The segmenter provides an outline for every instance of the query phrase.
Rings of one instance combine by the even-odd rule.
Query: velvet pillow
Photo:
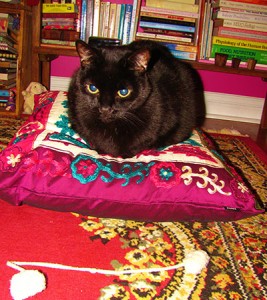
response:
[[[263,212],[259,207],[252,193],[234,169],[225,162],[211,146],[205,134],[199,130],[195,130],[190,138],[182,143],[162,149],[147,150],[129,159],[124,159],[107,155],[100,155],[81,139],[71,128],[68,122],[67,107],[67,93],[61,92],[48,92],[35,96],[35,108],[33,114],[19,130],[7,148],[0,155],[0,198],[16,205],[26,204],[53,210],[77,212],[93,216],[151,221],[177,221],[186,220],[213,221],[217,220],[226,221],[248,217]]]

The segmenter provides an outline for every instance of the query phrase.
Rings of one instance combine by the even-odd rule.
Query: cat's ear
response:
[[[81,40],[77,40],[76,43],[76,48],[77,52],[79,55],[81,62],[82,65],[90,64],[92,61],[95,54],[95,51],[91,48],[88,45],[88,44]]]
[[[151,56],[150,51],[147,49],[139,49],[129,56],[128,60],[130,64],[130,69],[137,71],[142,73],[146,71],[148,67]]]

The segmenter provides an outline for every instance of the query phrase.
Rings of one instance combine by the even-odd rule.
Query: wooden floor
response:
[[[232,129],[239,131],[241,134],[245,134],[250,136],[267,154],[267,129],[260,129],[260,128],[259,124],[240,122],[226,120],[210,119],[206,119],[205,124],[204,122],[203,128],[209,129],[220,130],[225,128]]]

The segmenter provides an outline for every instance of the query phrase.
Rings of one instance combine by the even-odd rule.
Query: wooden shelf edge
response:
[[[235,74],[240,75],[251,76],[258,77],[267,78],[267,71],[261,70],[249,70],[245,68],[241,68],[236,69],[229,66],[221,67],[217,66],[214,64],[200,62],[194,61],[186,61],[189,62],[192,66],[192,67],[198,70],[206,70],[214,72],[219,72]]]
[[[267,78],[267,71],[261,70],[249,70],[245,68],[241,68],[236,69],[229,66],[221,67],[217,66],[214,64],[207,63],[195,61],[190,61],[186,60],[186,62],[192,65],[192,67],[198,70],[206,70],[214,72],[218,72],[249,76],[265,78]],[[34,47],[34,53],[47,55],[70,56],[78,56],[77,52],[75,47],[67,46],[60,46],[59,50],[59,45],[43,44],[42,44],[39,46]]]

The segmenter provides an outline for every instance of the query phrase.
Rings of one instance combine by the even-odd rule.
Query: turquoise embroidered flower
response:
[[[159,163],[154,165],[151,169],[150,177],[151,179],[157,187],[171,188],[172,187],[179,184],[181,179],[181,175],[182,173],[180,169],[176,167],[177,166],[173,163],[161,162]]]

